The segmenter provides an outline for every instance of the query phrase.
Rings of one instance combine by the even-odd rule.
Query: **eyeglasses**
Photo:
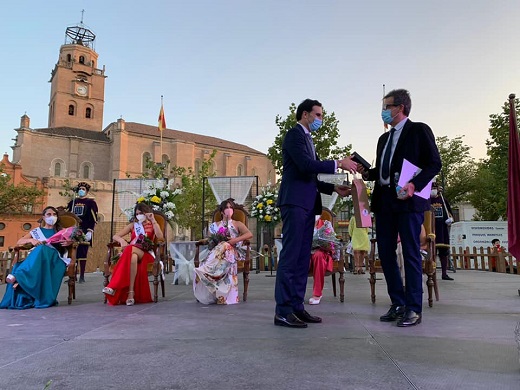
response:
[[[383,105],[383,110],[387,110],[389,106],[390,107],[397,107],[401,105],[399,104],[385,104],[387,105]]]

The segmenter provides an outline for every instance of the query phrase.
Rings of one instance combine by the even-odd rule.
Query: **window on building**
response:
[[[0,236],[0,247],[4,247],[5,238],[4,236]]]
[[[62,167],[60,162],[56,162],[54,166],[54,176],[61,176]]]
[[[91,118],[92,111],[93,110],[89,107],[86,108],[85,117],[87,118]]]
[[[70,104],[68,108],[68,113],[70,116],[74,116],[75,110],[75,109],[74,105]]]
[[[0,230],[4,230],[6,226],[5,223],[1,222],[0,223]]]
[[[86,164],[83,167],[83,178],[87,178],[86,179],[90,178],[90,166]]]
[[[67,54],[67,62],[71,62],[72,60],[71,54]]]
[[[84,56],[80,56],[79,59],[79,63],[84,64],[85,62],[85,58]]]
[[[251,175],[254,176],[258,175],[256,173],[256,168],[253,168],[251,171]]]
[[[152,158],[150,153],[148,152],[144,152],[142,156],[142,172],[144,173],[149,171],[149,168],[147,168],[147,165],[149,161],[152,161]]]
[[[95,68],[95,61],[92,61],[92,67]]]
[[[242,165],[243,164],[239,164],[237,167],[236,172],[237,176],[243,176],[244,174],[244,169]]]
[[[170,160],[168,155],[164,154],[162,156],[162,163],[164,168],[164,172],[166,176],[169,176],[170,170]]]
[[[32,229],[32,225],[29,223],[24,223],[22,227],[24,229],[22,230],[28,231]]]
[[[195,160],[194,166],[194,170],[196,174],[200,173],[201,168],[201,164],[200,160],[196,159],[198,160]]]

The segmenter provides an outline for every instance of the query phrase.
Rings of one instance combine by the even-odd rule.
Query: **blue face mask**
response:
[[[384,123],[389,124],[391,124],[394,118],[393,118],[391,113],[391,109],[386,109],[388,110],[382,110],[381,116]]]
[[[84,197],[86,195],[86,191],[84,190],[80,190],[79,189],[78,194],[80,197]]]
[[[308,129],[312,132],[317,130],[321,127],[322,123],[322,121],[317,118],[315,118],[313,122],[309,125],[310,129]]]

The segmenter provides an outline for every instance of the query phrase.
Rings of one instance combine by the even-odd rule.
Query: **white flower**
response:
[[[160,193],[160,197],[164,199],[168,197],[171,194],[167,191],[161,191]]]
[[[166,211],[165,214],[168,219],[173,219],[174,215],[175,214],[171,211]]]

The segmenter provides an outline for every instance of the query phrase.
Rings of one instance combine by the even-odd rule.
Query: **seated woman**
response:
[[[0,308],[14,309],[45,308],[58,304],[57,297],[67,265],[64,261],[68,260],[60,254],[59,248],[70,245],[70,241],[54,245],[46,244],[45,240],[54,235],[60,228],[57,209],[48,205],[43,211],[40,221],[40,227],[32,230],[16,242],[17,246],[29,244],[34,246],[25,260],[14,264],[11,274],[6,277],[7,287],[3,298],[0,304]],[[64,247],[61,252],[65,253],[66,249]]]
[[[309,304],[316,305],[320,303],[321,298],[324,285],[326,271],[333,272],[333,261],[338,259],[337,256],[336,246],[338,243],[331,222],[326,220],[318,219],[316,223],[315,228],[312,245],[311,264],[313,276],[313,295],[309,300]]]
[[[209,226],[210,233],[214,236],[218,234],[225,235],[229,239],[220,242],[214,247],[210,251],[207,257],[201,261],[200,266],[195,269],[195,275],[193,287],[195,297],[200,303],[207,304],[217,303],[218,304],[234,304],[239,302],[237,268],[237,261],[245,259],[245,250],[242,246],[242,241],[252,239],[252,234],[242,222],[233,220],[232,217],[235,206],[231,198],[222,202],[219,207],[222,218],[221,222],[214,222]]]
[[[129,306],[139,303],[147,303],[152,302],[152,298],[148,280],[147,265],[154,262],[155,255],[152,251],[148,250],[145,237],[152,241],[156,238],[163,239],[163,233],[155,218],[151,207],[143,203],[137,203],[134,209],[134,219],[136,222],[128,224],[125,228],[113,236],[114,241],[120,242],[122,252],[118,261],[113,270],[111,279],[107,287],[103,288],[102,292],[106,294],[108,303],[112,305],[125,304]],[[129,244],[123,237],[131,232],[131,240]]]

